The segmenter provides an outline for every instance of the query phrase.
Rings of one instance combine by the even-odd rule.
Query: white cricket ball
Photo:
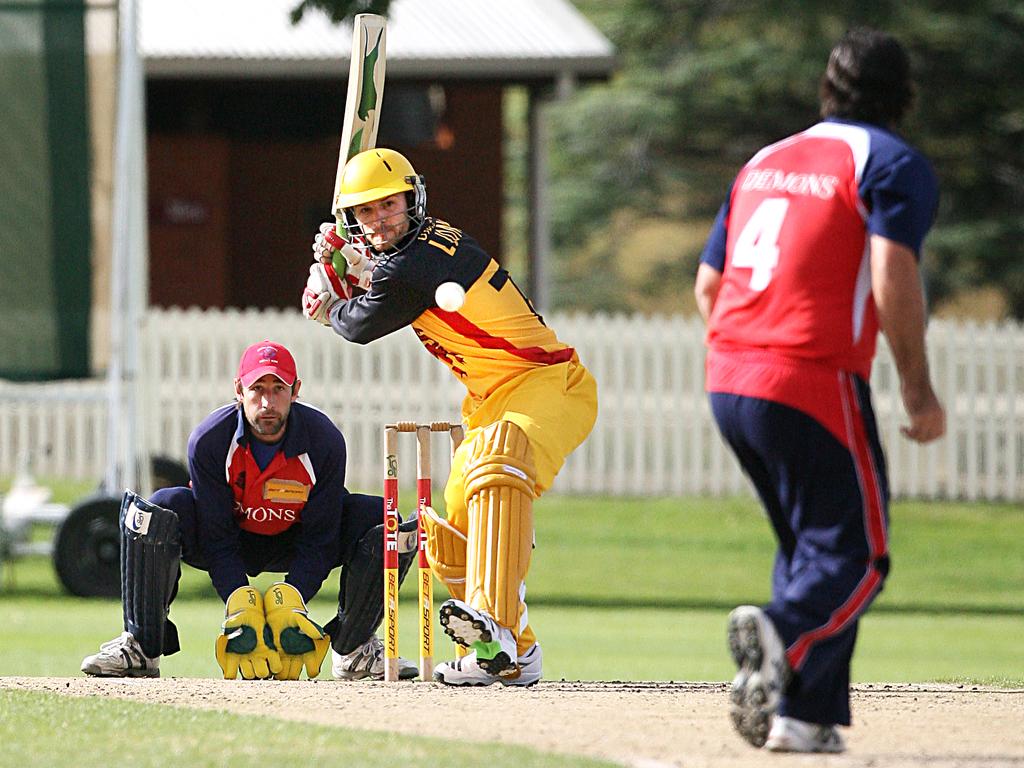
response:
[[[464,303],[466,294],[462,286],[455,282],[446,282],[439,285],[435,292],[435,301],[438,307],[445,311],[454,312],[460,309]]]

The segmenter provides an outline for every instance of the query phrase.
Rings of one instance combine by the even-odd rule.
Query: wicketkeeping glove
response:
[[[247,586],[237,588],[227,599],[222,633],[217,639],[215,645],[216,658],[224,673],[224,679],[235,679],[239,671],[244,679],[266,679],[282,671],[282,665],[278,652],[268,647],[266,640],[270,637],[266,624],[263,598],[256,589]]]
[[[270,642],[280,652],[282,670],[274,676],[280,680],[297,680],[304,665],[309,679],[318,676],[324,658],[330,646],[330,638],[325,635],[321,627],[309,619],[306,606],[300,593],[290,584],[281,582],[273,584],[264,596],[267,623],[271,637]]]

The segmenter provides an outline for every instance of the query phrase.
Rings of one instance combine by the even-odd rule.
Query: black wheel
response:
[[[84,597],[121,597],[119,512],[121,502],[119,498],[96,496],[81,501],[71,509],[55,535],[53,559],[58,578],[67,591],[73,595]]]
[[[185,487],[189,485],[190,479],[187,469],[181,462],[162,456],[154,456],[151,460],[151,469],[153,490],[171,487]]]

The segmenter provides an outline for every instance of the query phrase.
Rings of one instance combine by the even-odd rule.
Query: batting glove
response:
[[[333,262],[334,255],[339,252],[346,242],[337,232],[335,221],[329,221],[321,224],[312,246],[315,260],[321,263],[329,263]]]
[[[330,640],[319,625],[309,619],[307,609],[300,593],[292,585],[283,582],[273,584],[264,596],[267,624],[270,630],[272,644],[281,654],[282,670],[274,676],[280,680],[297,680],[304,665],[309,679],[318,676],[324,658],[330,646]]]
[[[302,307],[303,315],[324,325],[330,326],[330,311],[338,302],[346,300],[351,297],[351,290],[347,281],[340,279],[334,269],[329,265],[315,263],[310,266],[310,273],[302,297]]]
[[[217,639],[215,645],[216,658],[223,671],[225,679],[235,679],[239,672],[244,679],[266,679],[281,672],[282,666],[278,652],[268,647],[266,641],[270,636],[267,631],[263,598],[256,589],[247,586],[235,589],[227,599],[222,633]]]
[[[365,290],[369,288],[370,278],[376,263],[372,250],[364,243],[349,241],[339,235],[334,222],[326,222],[321,225],[312,247],[316,261],[326,265],[331,265],[352,284]]]

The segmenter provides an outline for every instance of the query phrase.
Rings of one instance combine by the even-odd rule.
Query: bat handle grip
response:
[[[334,293],[339,297],[346,298],[351,295],[350,289],[345,285],[344,272],[339,273],[332,264],[323,264],[323,271],[329,282]]]
[[[348,261],[345,246],[349,243],[337,233],[341,230],[342,224],[341,220],[336,220],[335,230],[326,232],[324,237],[328,243],[335,251],[332,260],[332,271],[337,275],[343,275],[347,272],[346,263]]]

